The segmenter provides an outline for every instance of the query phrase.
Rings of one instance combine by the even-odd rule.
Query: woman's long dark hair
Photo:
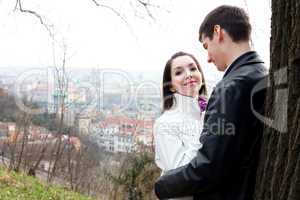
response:
[[[176,58],[182,56],[188,56],[192,58],[196,64],[199,71],[200,71],[202,78],[202,85],[200,89],[199,90],[199,95],[202,95],[207,96],[207,90],[203,72],[198,61],[197,60],[193,55],[185,52],[178,52],[171,56],[171,57],[166,63],[163,75],[163,89],[162,93],[163,97],[163,112],[170,109],[173,106],[174,102],[174,92],[171,91],[171,80],[172,82],[171,75],[171,71],[172,61]]]

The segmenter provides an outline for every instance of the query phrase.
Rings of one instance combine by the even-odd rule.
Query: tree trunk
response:
[[[274,127],[266,126],[263,139],[260,162],[257,175],[257,181],[255,195],[255,199],[260,200],[296,200],[300,199],[300,97],[300,4],[300,0],[272,0],[271,44],[270,48],[271,52],[270,83],[271,85],[268,91],[266,113],[267,117],[274,119]]]

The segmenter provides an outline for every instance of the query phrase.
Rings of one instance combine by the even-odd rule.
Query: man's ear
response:
[[[224,38],[224,34],[223,29],[219,26],[221,25],[215,25],[214,28],[214,34],[216,37],[218,41],[222,41]]]

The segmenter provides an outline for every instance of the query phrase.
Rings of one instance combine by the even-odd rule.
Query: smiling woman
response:
[[[199,90],[202,85],[202,77],[201,73],[197,67],[197,65],[193,59],[189,56],[185,55],[187,56],[180,56],[174,59],[172,63],[171,72],[171,91],[176,91],[180,94],[187,96],[195,97],[198,93]]]
[[[193,55],[185,52],[177,52],[167,61],[163,76],[163,114],[155,121],[154,128],[155,152],[155,159],[157,166],[161,169],[163,174],[172,169],[185,165],[196,155],[197,151],[201,146],[199,139],[203,126],[203,119],[206,102],[206,96],[207,92],[203,73],[199,63]],[[188,200],[192,199],[192,197],[186,197],[181,199]]]
[[[199,95],[207,96],[207,92],[206,85],[204,75],[199,63],[195,57],[191,54],[183,52],[176,52],[167,62],[164,70],[163,79],[163,110],[169,110],[174,104],[174,94],[175,92],[181,95],[195,98]]]

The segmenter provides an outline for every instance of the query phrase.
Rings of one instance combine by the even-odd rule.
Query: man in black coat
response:
[[[256,52],[252,51],[250,43],[251,27],[248,16],[243,9],[231,6],[220,6],[209,13],[204,20],[200,27],[199,36],[200,41],[208,54],[208,62],[212,62],[221,71],[225,71],[224,77],[216,86],[212,93],[208,103],[204,121],[204,127],[199,141],[204,145],[199,150],[196,157],[188,164],[184,166],[170,171],[166,174],[160,177],[155,184],[155,193],[159,199],[164,199],[188,196],[193,196],[195,200],[253,200],[253,195],[263,129],[262,123],[257,118],[255,113],[263,111],[264,105],[265,93],[255,91],[256,86],[264,80],[267,74],[265,67]]]

